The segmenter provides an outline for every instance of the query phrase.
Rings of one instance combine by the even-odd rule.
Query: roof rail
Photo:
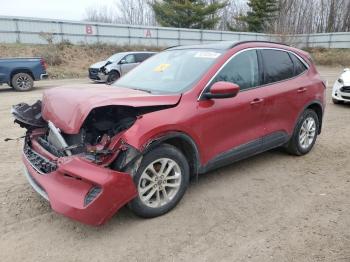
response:
[[[247,40],[245,41],[240,41],[235,43],[230,47],[232,48],[241,44],[250,43],[258,42],[259,43],[269,43],[282,45],[286,46],[290,46],[290,45],[282,43],[272,41],[260,40]]]

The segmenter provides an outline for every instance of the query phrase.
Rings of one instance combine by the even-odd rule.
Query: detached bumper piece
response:
[[[50,159],[51,154],[43,155],[44,149],[40,150],[40,154],[36,152],[28,145],[24,147],[23,160],[25,167],[25,175],[31,185],[40,195],[49,200],[52,209],[61,214],[86,224],[93,225],[100,225],[106,222],[119,209],[135,197],[137,193],[132,179],[129,174],[101,167],[86,160],[78,156],[74,156]]]
[[[31,106],[25,103],[21,103],[16,105],[12,107],[11,112],[15,118],[15,122],[19,123],[21,127],[23,127],[29,129],[43,127],[47,126],[47,123],[43,120],[41,112],[42,110],[42,103],[39,99],[37,102],[32,105]]]

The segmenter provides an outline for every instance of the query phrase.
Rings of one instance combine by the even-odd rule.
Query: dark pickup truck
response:
[[[47,66],[45,60],[41,58],[2,58],[0,61],[0,85],[6,83],[13,88],[18,91],[28,91],[32,89],[34,85],[34,81],[45,79],[48,77],[46,70]]]

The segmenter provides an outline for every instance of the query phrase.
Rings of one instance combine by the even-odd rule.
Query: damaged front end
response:
[[[88,115],[77,134],[67,134],[58,128],[49,120],[44,120],[41,114],[42,108],[41,100],[30,106],[23,103],[13,106],[12,111],[16,123],[27,130],[26,132],[23,150],[23,160],[25,167],[25,174],[30,183],[37,192],[49,200],[53,210],[84,223],[94,225],[102,224],[118,210],[136,196],[137,192],[133,181],[132,176],[141,160],[141,153],[121,139],[124,130],[128,130],[143,113],[150,112],[150,108],[135,108],[128,106],[104,106],[93,109]]]

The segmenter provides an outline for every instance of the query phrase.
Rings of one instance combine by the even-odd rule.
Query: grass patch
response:
[[[317,48],[308,48],[310,49],[305,49],[305,51],[309,52],[317,65],[330,66],[335,66],[350,67],[350,48],[346,49],[337,49]]]
[[[121,46],[105,44],[79,45],[74,45],[69,42],[65,42],[57,44],[52,43],[39,45],[40,44],[0,44],[0,57],[41,57],[45,59],[48,65],[49,78],[53,79],[78,78],[87,77],[88,73],[88,69],[90,65],[99,61],[104,60],[115,53],[127,51],[161,51],[163,48],[141,46]]]

